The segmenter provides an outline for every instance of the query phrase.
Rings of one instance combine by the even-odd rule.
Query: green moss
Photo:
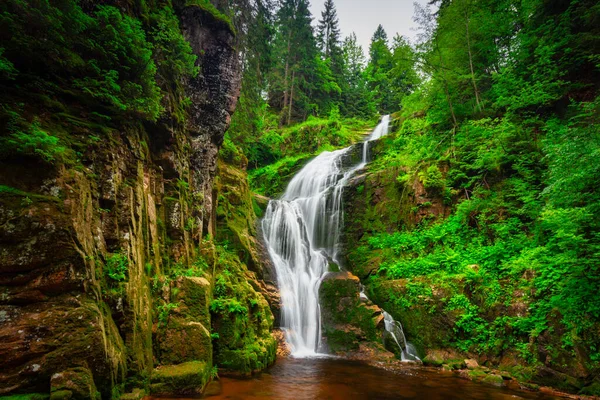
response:
[[[482,382],[492,385],[497,386],[503,386],[504,384],[504,380],[501,375],[489,374],[483,378]]]
[[[211,369],[209,364],[199,361],[193,361],[175,365],[161,366],[152,371],[150,389],[151,394],[156,395],[190,395],[201,394],[203,389],[210,380],[211,376]]]
[[[0,185],[0,198],[17,197],[28,199],[32,203],[35,201],[49,201],[58,203],[62,200],[58,197],[35,194],[37,193],[26,192],[13,187],[4,185]],[[21,204],[27,205],[28,200],[24,200]]]
[[[58,390],[53,392],[50,396],[50,400],[68,400],[73,398],[73,392],[69,390]]]
[[[187,0],[185,4],[186,6],[195,7],[199,8],[214,18],[214,20],[218,23],[223,27],[227,28],[232,34],[236,35],[236,30],[230,18],[221,12],[208,0]]]
[[[17,394],[6,396],[0,396],[0,400],[46,400],[50,397],[48,394],[40,393],[29,393],[27,394]]]
[[[356,333],[351,331],[346,331],[335,329],[325,329],[324,332],[327,339],[327,343],[330,350],[334,353],[344,352],[348,351],[357,350],[359,347],[359,342]]]
[[[600,396],[600,382],[595,382],[590,385],[583,388],[579,393],[581,395],[596,396]]]
[[[319,292],[322,314],[322,323],[328,345],[333,352],[354,350],[358,348],[359,341],[366,340],[374,341],[378,340],[378,333],[375,323],[373,311],[360,301],[360,292],[358,279],[347,272],[339,272],[330,274],[322,281]]]
[[[214,361],[221,369],[229,373],[248,375],[261,370],[272,364],[275,360],[277,344],[271,333],[273,325],[273,317],[267,302],[249,283],[246,266],[240,262],[239,257],[223,246],[218,246],[218,270],[214,286],[214,292],[215,298],[211,304],[212,324],[213,331]]]
[[[88,368],[80,367],[71,368],[53,375],[51,381],[51,400],[64,400],[68,399],[79,400],[87,400],[91,399],[100,400],[101,397],[96,388],[91,371]]]

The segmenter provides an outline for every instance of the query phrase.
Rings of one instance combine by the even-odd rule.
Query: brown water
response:
[[[233,400],[242,399],[246,400],[259,399],[303,400],[313,399],[336,400],[375,399],[387,400],[392,399],[463,399],[467,400],[474,399],[505,400],[512,399],[556,399],[546,394],[489,386],[461,379],[457,375],[427,368],[407,366],[398,370],[388,370],[371,366],[358,362],[332,358],[308,359],[279,359],[274,366],[253,379],[241,380],[226,378],[221,378],[221,393],[216,396],[207,397],[211,400],[226,399]]]

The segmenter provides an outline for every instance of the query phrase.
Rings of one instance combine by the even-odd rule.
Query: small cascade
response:
[[[363,145],[363,149],[362,162],[361,167],[367,164],[369,160],[369,154],[370,142],[377,140],[389,133],[389,128],[390,118],[389,114],[382,117],[382,120],[365,141]]]
[[[421,361],[417,354],[416,348],[411,343],[407,341],[401,324],[397,321],[395,321],[391,315],[385,311],[383,311],[384,318],[384,322],[385,330],[390,333],[395,342],[401,350],[401,361]]]
[[[385,115],[380,123],[362,145],[362,159],[360,163],[348,165],[352,155],[353,146],[332,152],[322,152],[295,175],[280,199],[270,201],[262,221],[262,227],[267,248],[276,269],[281,298],[282,310],[281,326],[292,349],[292,355],[297,357],[312,356],[319,354],[321,337],[320,314],[318,291],[322,279],[328,271],[328,259],[339,264],[339,238],[343,223],[342,194],[345,186],[354,173],[368,162],[368,150],[370,141],[378,139],[388,133],[390,117]]]

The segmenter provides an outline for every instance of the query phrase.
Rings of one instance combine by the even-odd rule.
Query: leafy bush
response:
[[[116,282],[122,282],[127,280],[128,273],[129,261],[127,255],[120,253],[111,253],[106,256],[105,263],[105,274],[112,280]]]
[[[67,151],[66,147],[59,144],[60,142],[59,138],[51,135],[41,128],[41,124],[37,120],[29,125],[25,124],[25,128],[23,129],[14,124],[9,125],[10,136],[0,142],[3,144],[4,152],[15,151],[21,154],[38,157],[46,162],[51,163],[64,160],[64,157]]]

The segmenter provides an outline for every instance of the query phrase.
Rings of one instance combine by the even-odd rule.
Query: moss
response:
[[[41,393],[28,393],[26,394],[15,394],[7,396],[0,396],[0,400],[46,400],[50,397],[49,394]]]
[[[221,12],[208,0],[187,0],[185,3],[186,6],[191,7],[196,7],[212,17],[216,23],[223,27],[227,29],[234,35],[236,34],[236,30],[230,18]]]
[[[175,365],[161,366],[152,371],[150,389],[152,395],[190,395],[201,394],[204,388],[210,380],[211,374],[211,369],[208,363],[198,361],[193,361]]]
[[[160,333],[158,341],[158,346],[160,351],[159,355],[161,362],[166,364],[179,363],[189,361],[202,361],[212,364],[212,345],[210,333],[206,327],[199,322],[189,321],[176,316],[170,318],[167,327]]]
[[[359,342],[356,333],[352,331],[347,331],[336,329],[325,329],[324,332],[327,339],[327,343],[331,352],[336,353],[351,351],[359,349]]]
[[[76,367],[54,374],[51,380],[51,400],[60,400],[65,399],[82,400],[95,399],[100,400],[100,394],[96,389],[92,374],[88,368]]]
[[[51,393],[50,400],[68,400],[72,398],[73,398],[73,392],[69,390],[58,390]]]
[[[600,396],[600,382],[595,382],[583,388],[579,393],[581,395],[596,396]]]
[[[248,272],[245,266],[234,253],[223,247],[218,247],[218,253],[219,257],[217,262],[219,267],[215,282],[215,299],[211,305],[212,322],[213,332],[216,333],[214,341],[214,361],[224,373],[248,375],[261,370],[274,363],[276,355],[276,342],[271,333],[273,325],[273,318],[268,304],[262,295],[253,288],[248,281]]]
[[[135,388],[132,392],[124,394],[119,397],[120,400],[141,400],[146,396],[146,392],[143,389]]]
[[[503,386],[504,384],[504,380],[501,375],[492,374],[488,374],[483,378],[482,382],[492,385],[497,386]]]
[[[476,381],[480,381],[482,380],[486,377],[486,373],[483,371],[479,369],[468,370],[468,377],[472,380]]]
[[[368,307],[360,301],[359,279],[346,272],[337,272],[328,274],[321,284],[319,292],[322,314],[322,322],[325,335],[330,349],[334,352],[354,350],[358,348],[358,342],[366,340],[375,341],[379,339],[374,317],[374,310]]]
[[[4,198],[17,197],[23,199],[21,202],[26,205],[27,202],[50,202],[60,203],[61,199],[57,197],[37,194],[36,193],[26,192],[10,186],[4,185],[0,185],[0,198]]]
[[[277,344],[275,340],[271,338],[260,340],[241,349],[231,350],[227,349],[219,352],[220,367],[230,371],[234,371],[242,375],[250,375],[266,368],[272,364],[276,356]]]

